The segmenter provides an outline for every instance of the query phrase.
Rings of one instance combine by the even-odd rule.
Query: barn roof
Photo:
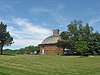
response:
[[[53,35],[49,36],[50,37],[45,38],[41,44],[53,44],[57,43],[60,38],[59,34],[59,30],[58,29],[54,29],[56,30],[53,30]]]
[[[60,36],[58,35],[54,35],[50,36],[45,39],[44,40],[41,44],[52,44],[57,43],[60,38]]]

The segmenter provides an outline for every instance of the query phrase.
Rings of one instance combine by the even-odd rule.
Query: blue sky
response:
[[[82,20],[84,25],[87,22],[92,26],[94,27],[94,30],[100,32],[100,25],[99,27],[100,21],[100,8],[99,10],[100,4],[100,0],[0,0],[0,21],[4,22],[9,27],[7,27],[9,32],[10,32],[14,39],[14,44],[8,47],[6,47],[4,48],[17,49],[22,48],[26,46],[33,45],[37,45],[43,41],[43,39],[50,35],[52,35],[52,30],[55,29],[59,29],[60,31],[61,32],[67,30],[67,26],[71,21],[76,20]]]

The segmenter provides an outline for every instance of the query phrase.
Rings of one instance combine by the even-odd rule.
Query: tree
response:
[[[30,54],[35,52],[36,51],[38,55],[39,51],[39,47],[38,46],[34,46],[30,45],[31,46],[28,46],[24,48],[22,48],[18,50],[17,51],[18,54]]]
[[[63,47],[66,48],[70,49],[74,49],[75,52],[76,50],[76,52],[81,54],[82,55],[85,53],[92,53],[96,52],[100,53],[100,34],[96,32],[95,34],[93,31],[93,27],[89,26],[89,25],[87,22],[86,25],[82,25],[82,21],[81,20],[77,21],[75,20],[71,22],[67,27],[68,28],[67,31],[62,32],[60,35],[61,36],[61,40],[58,40],[58,44]]]
[[[100,34],[97,32],[96,32],[92,34],[90,38],[88,43],[90,43],[88,45],[91,53],[95,55],[97,52],[99,55],[100,49]]]
[[[81,54],[81,56],[85,55],[85,52],[86,54],[89,50],[88,43],[86,41],[78,40],[80,41],[76,41],[75,44],[75,48],[77,52],[77,53]]]
[[[2,23],[1,21],[0,26],[0,47],[1,53],[0,53],[2,56],[3,52],[3,48],[4,46],[8,46],[12,44],[13,42],[13,36],[12,38],[10,34],[7,30],[7,25]]]
[[[61,38],[60,40],[59,38],[57,45],[58,47],[62,47],[63,49],[63,54],[67,54],[65,53],[69,54],[73,54],[69,52],[69,49],[73,52],[72,49],[73,51],[73,42],[71,38],[70,37],[70,33],[65,31],[64,31],[60,34]],[[67,48],[68,50],[66,50]]]
[[[64,31],[65,32],[63,32],[60,34],[61,38],[62,39],[58,40],[58,46],[64,47],[62,48],[64,49],[68,47],[70,48],[70,43],[69,45],[70,42],[69,33]]]

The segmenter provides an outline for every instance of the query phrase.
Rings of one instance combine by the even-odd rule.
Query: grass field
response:
[[[66,56],[50,55],[18,55],[14,56],[0,55],[0,75],[100,75],[100,56],[90,57],[86,57],[80,58],[76,56]]]

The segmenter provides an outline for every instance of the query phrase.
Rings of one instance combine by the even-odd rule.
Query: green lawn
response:
[[[14,56],[0,55],[0,75],[100,75],[100,56],[90,57],[86,57],[80,58],[77,56],[66,56],[50,55],[18,55]]]

